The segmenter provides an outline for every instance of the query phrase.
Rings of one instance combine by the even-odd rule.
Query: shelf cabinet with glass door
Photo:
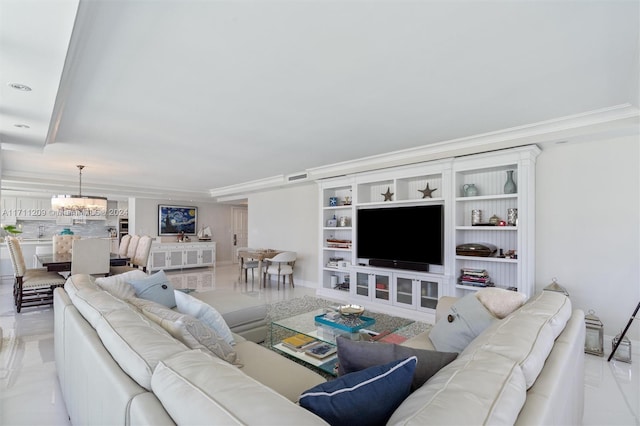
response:
[[[352,186],[342,181],[336,182],[322,182],[320,190],[322,207],[321,212],[321,263],[320,267],[321,273],[320,279],[323,288],[348,293],[350,288],[350,276],[349,269],[352,263],[353,235]]]
[[[442,293],[442,277],[432,276],[428,274],[415,274],[399,272],[394,274],[394,282],[393,303],[394,305],[410,309],[427,310],[435,310],[438,299]]]
[[[534,160],[540,150],[536,147],[527,147],[490,155],[471,156],[454,164],[454,223],[455,247],[467,244],[477,244],[496,249],[490,256],[474,256],[455,254],[456,295],[460,296],[488,285],[520,291],[530,295],[533,288],[533,257],[534,173]],[[505,184],[512,178],[515,186],[510,188]],[[475,191],[467,191],[470,185],[474,185]]]
[[[390,304],[391,302],[392,272],[378,271],[372,268],[364,267],[357,267],[352,269],[352,275],[355,281],[352,286],[351,293],[352,298],[356,300],[359,299]]]

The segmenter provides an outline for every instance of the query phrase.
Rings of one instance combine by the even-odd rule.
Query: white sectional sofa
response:
[[[130,305],[97,287],[89,276],[70,276],[64,287],[54,292],[55,328],[55,357],[63,395],[72,424],[143,425],[182,424],[186,425],[209,424],[303,425],[326,424],[323,419],[296,404],[298,396],[306,390],[325,381],[321,376],[269,350],[236,335],[236,349],[242,368],[199,350],[190,349]],[[569,299],[559,293],[542,292],[512,314],[494,323],[481,334],[451,363],[442,369],[406,399],[395,411],[387,423],[410,425],[442,424],[581,424],[583,404],[583,360],[584,330],[583,312],[572,311]],[[421,335],[405,343],[409,346],[430,347],[427,336]],[[443,303],[437,311],[441,318],[448,307]]]
[[[505,318],[494,322],[469,344],[453,362],[443,368],[421,387],[409,396],[389,420],[390,424],[416,425],[433,424],[469,425],[474,424],[558,425],[582,425],[584,405],[584,343],[585,335],[584,312],[577,309],[573,311],[570,299],[560,292],[542,291]],[[455,298],[440,298],[436,319],[445,321]],[[403,343],[414,348],[435,349],[430,340],[423,334]]]
[[[54,339],[56,366],[62,392],[71,422],[78,425],[144,425],[185,424],[265,424],[265,419],[278,418],[280,424],[325,424],[322,420],[294,403],[304,390],[325,381],[323,377],[300,365],[236,334],[234,348],[242,364],[240,368],[200,350],[191,350],[132,306],[98,287],[89,275],[73,275],[54,295]]]

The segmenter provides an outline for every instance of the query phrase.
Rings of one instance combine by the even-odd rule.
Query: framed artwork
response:
[[[188,235],[196,234],[197,224],[197,207],[187,206],[158,205],[158,236],[169,235],[177,235],[183,232]]]

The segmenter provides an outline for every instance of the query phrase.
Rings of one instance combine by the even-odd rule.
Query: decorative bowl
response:
[[[357,317],[361,316],[364,312],[364,307],[359,305],[351,304],[347,304],[349,305],[343,305],[339,307],[339,311],[341,315],[346,316]]]

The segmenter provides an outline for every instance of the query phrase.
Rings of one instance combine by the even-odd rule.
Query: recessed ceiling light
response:
[[[20,128],[24,128],[26,129],[30,128],[30,126],[26,124],[14,124],[14,127]]]
[[[8,86],[17,90],[24,91],[32,91],[31,87],[28,86],[23,84],[17,83],[9,83]]]

